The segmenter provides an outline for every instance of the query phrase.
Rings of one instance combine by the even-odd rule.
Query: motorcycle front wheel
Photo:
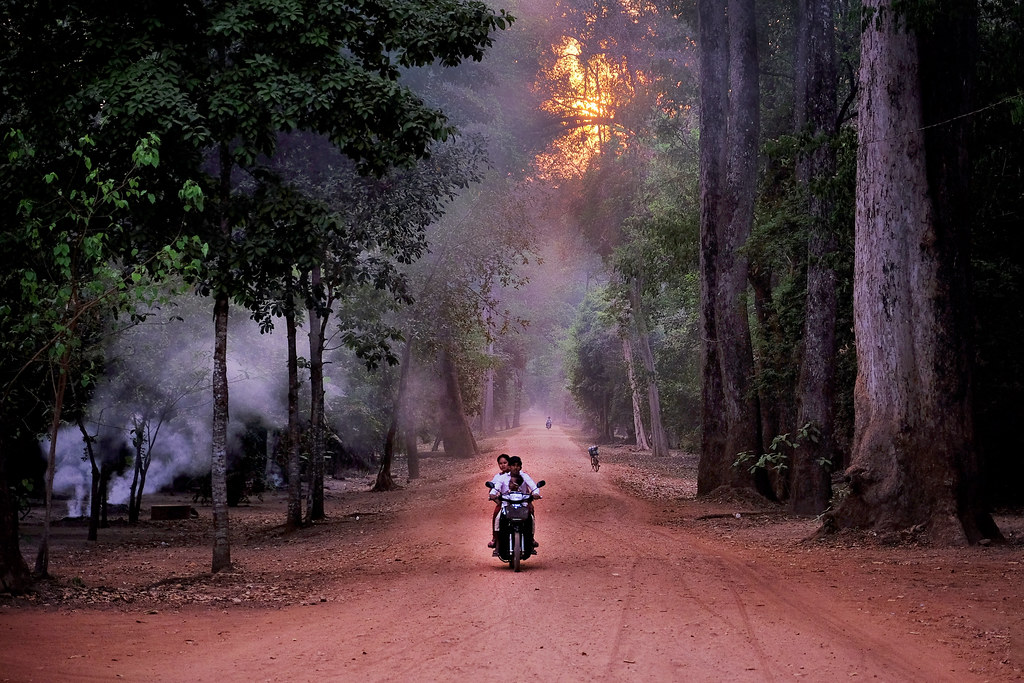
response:
[[[522,555],[523,541],[521,532],[515,530],[513,538],[513,550],[510,565],[514,572],[519,572]]]

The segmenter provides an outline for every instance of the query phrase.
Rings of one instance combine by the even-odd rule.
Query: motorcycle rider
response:
[[[490,481],[497,486],[497,479],[501,476],[509,472],[509,461],[510,455],[503,453],[497,457],[497,462],[499,470]],[[492,539],[486,546],[490,548],[495,548],[496,544],[497,524],[497,516],[501,506],[500,501],[492,494],[491,499],[496,503],[492,516]]]
[[[495,487],[491,489],[490,497],[496,500],[502,494],[511,491],[510,482],[513,476],[520,477],[536,500],[542,497],[538,492],[538,487],[532,478],[522,470],[522,459],[518,456],[511,456],[508,461],[509,472],[497,475],[493,481]],[[533,542],[535,548],[540,545],[535,538],[536,526],[535,509],[532,500],[529,503]],[[493,527],[495,540],[498,529],[498,520],[495,516]]]

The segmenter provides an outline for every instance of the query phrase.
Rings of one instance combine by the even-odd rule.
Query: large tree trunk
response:
[[[718,309],[718,336],[728,430],[725,453],[734,460],[738,453],[760,449],[759,413],[752,382],[753,358],[748,315],[748,260],[741,251],[752,231],[758,162],[759,122],[759,95],[755,8],[753,0],[731,0],[729,4],[730,65],[728,188],[725,230],[719,237],[719,275],[716,302]],[[738,483],[749,486],[753,482],[746,477]]]
[[[798,131],[806,131],[813,139],[812,147],[797,160],[797,176],[807,194],[807,213],[810,218],[807,248],[807,285],[802,355],[798,389],[797,429],[810,424],[818,439],[804,440],[792,455],[793,462],[789,506],[792,513],[818,515],[826,509],[831,498],[831,471],[837,464],[834,434],[836,364],[837,274],[831,265],[838,247],[836,228],[831,218],[833,207],[813,186],[815,182],[834,175],[836,159],[831,139],[835,133],[837,110],[834,34],[834,0],[801,0],[796,72],[797,96],[795,126]]]
[[[288,299],[285,305],[285,314],[287,345],[287,365],[288,375],[287,408],[288,418],[286,442],[288,451],[287,458],[288,496],[286,519],[286,527],[292,531],[302,526],[302,504],[299,420],[299,389],[297,351],[297,331],[294,299],[290,293],[286,293]]]
[[[475,440],[465,417],[457,367],[447,350],[442,350],[440,354],[440,363],[443,385],[443,397],[441,403],[442,416],[439,424],[446,454],[450,456],[466,458],[478,454]]]
[[[27,589],[31,583],[30,571],[22,555],[20,547],[18,509],[13,493],[13,487],[8,480],[6,450],[2,435],[0,435],[0,590],[18,592]]]
[[[700,205],[700,321],[702,337],[701,350],[701,450],[698,468],[698,495],[706,494],[731,480],[733,468],[725,451],[727,425],[722,409],[724,398],[718,343],[718,324],[715,302],[718,275],[717,268],[719,250],[717,228],[720,223],[725,190],[728,75],[726,3],[719,0],[697,0],[700,48],[700,114],[699,129]]]
[[[226,451],[229,414],[229,401],[226,360],[229,301],[227,294],[222,292],[216,295],[214,310],[215,334],[214,367],[212,380],[213,392],[213,418],[211,448],[211,493],[213,509],[213,546],[212,573],[231,567],[226,476],[227,455]]]
[[[231,567],[230,550],[227,484],[227,433],[229,418],[229,392],[227,376],[227,335],[230,299],[224,282],[215,293],[214,310],[215,342],[212,379],[213,411],[211,442],[211,495],[213,510],[213,538],[212,573]],[[226,250],[230,244],[231,230],[226,208],[231,197],[231,173],[233,164],[227,144],[223,143],[219,147],[219,216],[220,238]],[[223,276],[226,280],[229,276],[224,272]]]
[[[400,488],[394,481],[391,470],[396,439],[403,421],[403,406],[405,405],[410,367],[412,341],[407,341],[404,348],[400,366],[399,380],[393,407],[392,416],[384,445],[384,453],[373,490],[378,491],[387,491]]]
[[[635,374],[632,348],[629,337],[629,330],[622,330],[622,343],[624,359],[626,363],[628,380],[629,382],[632,400],[635,437],[636,444],[639,449],[647,452],[650,448],[642,418],[642,408],[639,387]]]
[[[639,355],[644,368],[644,376],[647,392],[651,426],[651,434],[653,453],[654,457],[668,457],[668,441],[661,417],[660,404],[660,395],[657,382],[657,375],[653,353],[651,348],[646,315],[643,309],[641,294],[641,284],[639,278],[632,278],[630,290],[630,297],[633,321],[636,331],[636,344]]]
[[[322,319],[315,304],[309,310],[310,386],[311,397],[310,410],[310,423],[311,445],[309,477],[309,492],[306,522],[325,519],[324,498],[324,461],[325,441],[324,426],[325,422],[324,409],[323,356],[325,334],[325,323]],[[311,279],[314,291],[319,291],[321,282],[319,266],[313,268]]]
[[[852,491],[829,521],[840,527],[870,528],[884,533],[911,528],[926,533],[933,542],[959,544],[1000,536],[979,498],[977,458],[973,441],[967,300],[966,132],[971,60],[977,9],[972,1],[960,1],[925,24],[907,25],[891,11],[874,15],[862,38],[860,84],[861,102],[858,162],[854,304],[858,372],[855,390],[855,432],[851,463],[846,473]],[[871,0],[865,4],[873,9],[888,3]]]
[[[717,369],[704,367],[704,430],[714,429],[712,434],[705,433],[698,471],[698,494],[707,493],[719,486],[753,487],[754,481],[743,468],[732,466],[740,452],[758,452],[761,447],[758,408],[752,387],[753,359],[747,308],[748,259],[740,252],[752,229],[756,181],[759,126],[759,97],[754,0],[733,0],[728,3],[727,23],[723,3],[701,0],[698,4],[702,45],[701,183],[702,283],[702,325],[705,335],[704,364],[717,361]],[[726,53],[721,42],[728,24],[728,79],[722,69]],[[726,137],[712,128],[726,128]]]

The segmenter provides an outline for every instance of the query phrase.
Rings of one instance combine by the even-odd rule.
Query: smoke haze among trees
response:
[[[885,529],[919,527],[953,538],[938,516],[958,517],[969,541],[999,535],[984,522],[991,505],[1020,503],[1021,441],[1013,426],[1024,399],[1024,369],[1014,346],[1020,334],[1022,172],[1020,3],[1009,0],[955,3],[965,19],[954,27],[930,5],[907,17],[908,43],[845,1],[648,3],[629,0],[518,0],[503,4],[452,2],[452,33],[433,34],[436,7],[418,1],[400,9],[423,14],[393,30],[392,51],[338,20],[336,62],[299,51],[245,19],[252,3],[237,2],[230,24],[176,14],[153,3],[73,19],[5,7],[4,209],[18,229],[5,230],[5,245],[39,256],[3,276],[5,352],[0,481],[7,537],[18,535],[10,512],[44,485],[34,449],[59,422],[53,492],[70,497],[68,514],[86,514],[94,476],[81,429],[108,468],[110,504],[130,498],[143,427],[155,428],[145,492],[208,476],[212,461],[268,485],[295,484],[299,458],[308,506],[325,463],[378,469],[378,487],[391,487],[391,459],[406,456],[415,475],[419,448],[472,458],[478,437],[515,426],[532,410],[575,425],[596,440],[700,452],[700,494],[725,486],[750,489],[806,515],[841,510],[831,524]],[[866,184],[870,144],[893,136],[877,119],[871,79],[898,47],[925,77],[909,131],[943,129],[920,142],[960,171],[956,178],[923,167],[921,216],[937,218],[934,240],[957,247],[937,255],[942,285],[919,301],[950,299],[955,314],[929,327],[962,357],[957,370],[881,386],[915,396],[886,428],[866,424],[865,382],[877,372],[863,344],[896,345],[865,318],[922,285],[909,275],[885,302],[869,299],[864,266],[883,256],[869,249],[865,198],[902,190]],[[952,415],[955,393],[960,427],[942,437],[952,448],[877,436],[899,471],[865,454],[872,435],[925,429],[914,415]],[[81,261],[47,257],[84,226],[111,237],[81,252],[106,266],[61,282],[42,275]],[[970,87],[944,109],[936,69],[946,43],[972,46],[946,55]],[[913,494],[938,480],[936,458],[957,475],[945,513],[919,505]],[[121,19],[132,39],[165,41],[166,51],[138,61],[130,39],[119,53],[101,25]],[[196,63],[220,31],[277,59],[239,52],[223,63]],[[175,60],[209,76],[212,101],[176,79]],[[325,75],[313,89],[292,90],[312,56]],[[57,196],[102,197],[65,215],[55,209]],[[356,67],[372,75],[364,91],[337,85]],[[141,163],[136,141],[155,131],[150,158]],[[323,321],[323,364],[308,332]],[[915,386],[941,386],[927,410]],[[902,341],[922,353],[928,342],[918,330]],[[314,409],[322,369],[324,431]],[[311,26],[296,19],[286,29],[304,37]],[[40,72],[52,75],[51,88],[35,91]],[[65,52],[40,59],[55,39]],[[888,273],[908,265],[892,255]],[[289,404],[289,361],[296,381]],[[217,338],[212,320],[228,325]]]

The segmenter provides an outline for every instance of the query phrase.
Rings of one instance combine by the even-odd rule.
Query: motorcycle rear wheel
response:
[[[521,532],[515,531],[513,537],[513,551],[510,566],[514,572],[519,572],[522,555],[523,541]]]

